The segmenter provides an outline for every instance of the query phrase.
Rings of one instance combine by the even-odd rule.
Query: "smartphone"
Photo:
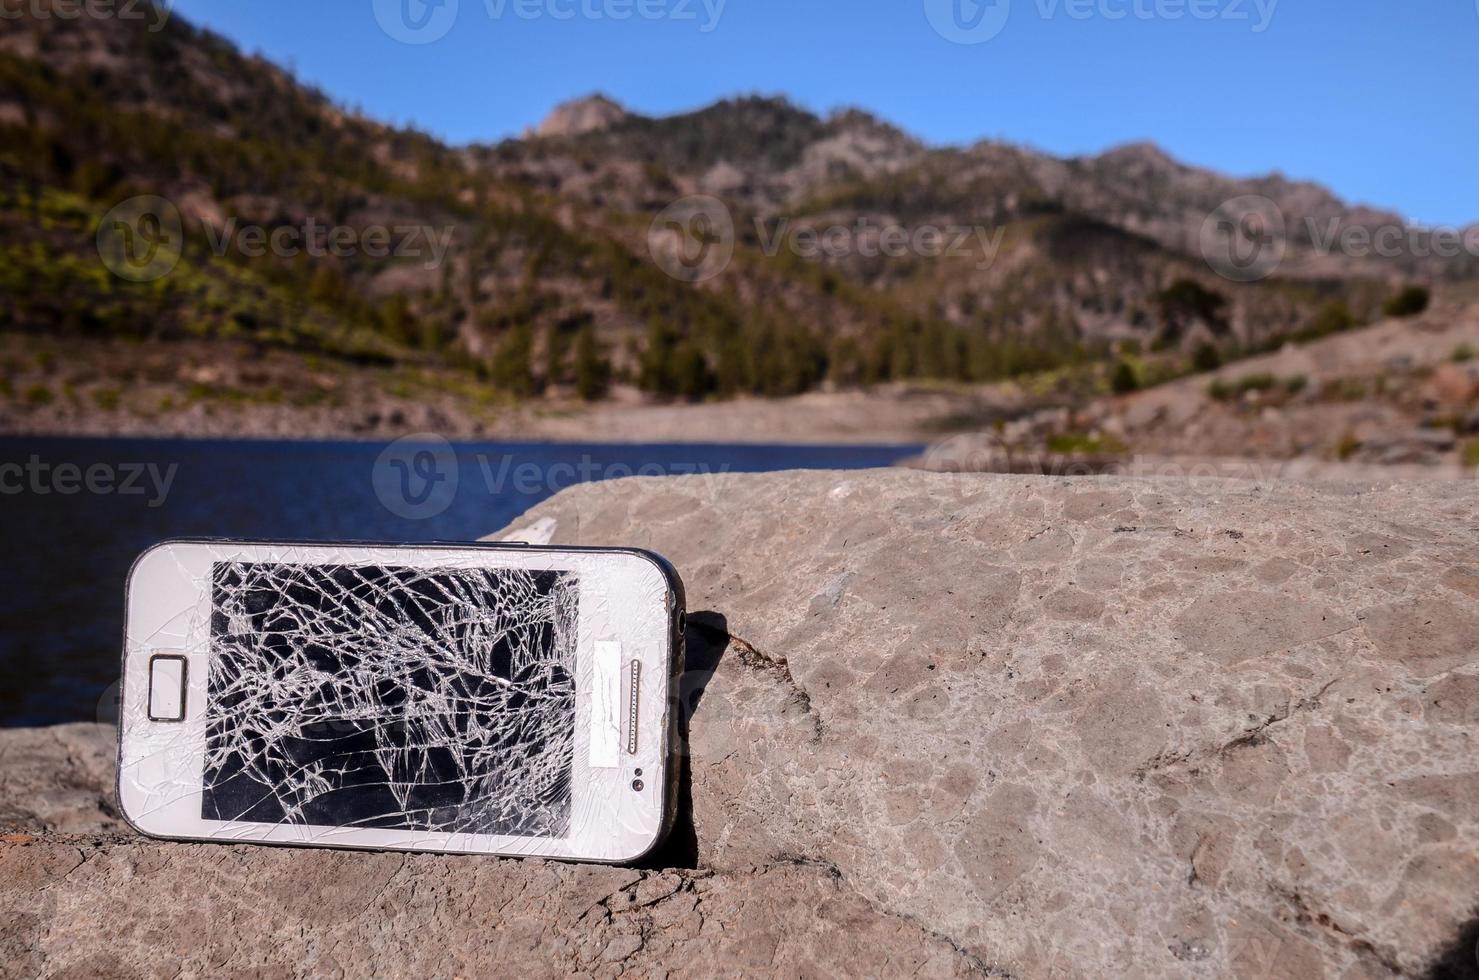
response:
[[[138,557],[128,577],[117,790],[123,816],[142,834],[169,839],[487,854],[615,863],[635,861],[658,845],[671,826],[676,806],[677,684],[683,657],[684,591],[675,569],[659,555],[637,550],[478,545],[359,545],[178,540],[159,544]]]

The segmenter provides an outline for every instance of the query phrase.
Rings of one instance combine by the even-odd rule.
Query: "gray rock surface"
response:
[[[960,476],[901,471],[631,480],[575,488],[538,507],[509,531],[552,518],[554,542],[650,546],[672,557],[688,582],[691,734],[685,793],[691,801],[674,839],[649,869],[149,842],[119,829],[106,798],[105,731],[0,732],[0,812],[15,831],[0,844],[1,957],[15,975],[230,973],[542,975],[640,973],[1313,978],[1473,976],[1479,889],[1479,495],[1466,484],[1429,484],[1370,491],[1276,483]]]

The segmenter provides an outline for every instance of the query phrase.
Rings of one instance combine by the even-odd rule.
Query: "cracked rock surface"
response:
[[[686,806],[673,840],[642,870],[472,858],[156,843],[128,833],[109,802],[111,733],[95,725],[0,733],[0,955],[6,974],[614,974],[625,973],[1333,978],[1473,977],[1479,879],[1479,494],[1459,483],[1360,491],[1273,483],[1082,480],[888,471],[628,480],[575,488],[541,505],[502,535],[536,524],[559,544],[637,545],[663,551],[682,571],[690,598]]]

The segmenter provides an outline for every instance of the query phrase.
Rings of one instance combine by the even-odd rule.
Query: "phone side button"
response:
[[[151,722],[179,723],[185,718],[185,696],[187,672],[187,662],[185,656],[174,654],[160,654],[152,657],[149,662],[149,686],[148,717]]]

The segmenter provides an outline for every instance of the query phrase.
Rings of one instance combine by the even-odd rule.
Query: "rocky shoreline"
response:
[[[1478,496],[1468,483],[1410,485],[1371,491],[1270,482],[1043,478],[880,471],[624,480],[573,488],[538,506],[507,532],[538,522],[557,543],[631,544],[664,551],[685,575],[691,613],[684,701],[689,727],[679,831],[648,867],[629,869],[483,859],[158,843],[127,833],[111,805],[110,733],[94,725],[0,733],[0,886],[7,962],[21,975],[222,973],[615,975],[641,973],[1328,978],[1472,977],[1479,867],[1479,650]]]

